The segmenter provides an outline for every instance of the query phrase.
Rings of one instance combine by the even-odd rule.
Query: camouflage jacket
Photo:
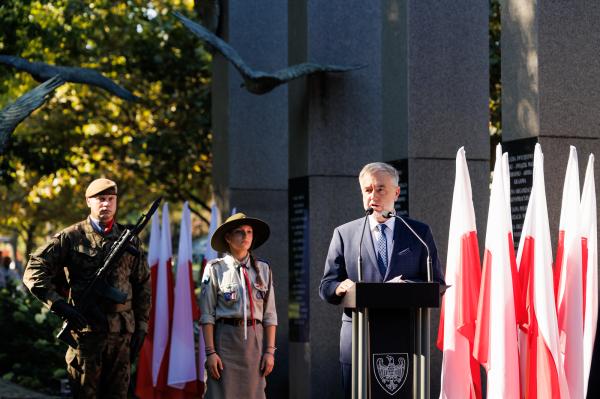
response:
[[[39,248],[31,255],[23,277],[24,282],[34,296],[49,307],[56,301],[63,298],[58,282],[63,272],[68,286],[68,303],[75,304],[96,271],[101,265],[111,246],[117,239],[123,230],[123,226],[115,223],[111,232],[104,236],[94,230],[88,218],[65,229],[58,233],[45,245]],[[86,331],[134,332],[136,330],[147,331],[151,302],[151,292],[150,273],[145,254],[141,249],[139,240],[136,245],[141,255],[137,257],[125,252],[118,265],[108,277],[107,282],[115,288],[127,294],[127,302],[123,305],[114,303],[108,299],[100,298],[98,305],[105,315],[107,323],[91,321]]]

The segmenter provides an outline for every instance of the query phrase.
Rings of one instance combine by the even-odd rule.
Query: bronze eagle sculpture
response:
[[[308,62],[294,65],[288,67],[271,73],[255,70],[249,67],[234,48],[217,36],[201,25],[187,18],[178,12],[173,12],[174,16],[178,18],[183,24],[188,29],[195,35],[209,44],[225,57],[237,70],[241,75],[244,81],[243,86],[250,92],[254,94],[261,95],[271,91],[278,86],[300,77],[317,73],[328,73],[326,72],[338,73],[350,71],[365,67],[367,65],[355,65],[347,66],[320,64]]]
[[[116,96],[128,101],[135,101],[140,100],[134,94],[117,84],[112,80],[106,77],[96,70],[90,68],[62,66],[46,64],[41,62],[32,62],[20,57],[9,55],[0,55],[0,63],[28,73],[36,80],[42,82],[47,80],[59,74],[65,82],[80,83],[98,87],[107,91]]]
[[[35,110],[45,103],[51,97],[50,95],[55,89],[65,83],[61,76],[55,76],[29,91],[20,97],[13,103],[9,104],[0,111],[0,154],[2,154],[10,136],[17,126]]]

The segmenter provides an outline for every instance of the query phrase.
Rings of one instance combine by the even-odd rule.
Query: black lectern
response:
[[[352,399],[401,398],[429,398],[430,326],[429,308],[439,307],[440,299],[440,283],[414,282],[406,283],[357,283],[346,294],[341,305],[352,310]]]

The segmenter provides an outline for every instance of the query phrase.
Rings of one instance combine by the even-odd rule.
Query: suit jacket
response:
[[[416,281],[427,281],[427,251],[423,245],[400,220],[396,220],[394,230],[392,252],[386,274],[382,276],[378,268],[372,235],[369,230],[369,223],[365,228],[361,254],[363,270],[362,274],[364,282],[384,282],[400,275],[405,279]],[[320,297],[329,303],[337,305],[341,303],[342,297],[336,295],[335,290],[340,283],[347,278],[353,281],[358,281],[358,259],[359,247],[364,218],[360,218],[337,227],[334,231],[327,256],[324,273],[319,288]],[[444,283],[444,277],[438,257],[437,250],[431,231],[428,225],[409,218],[403,218],[428,245],[432,262],[433,276],[434,281]],[[351,363],[351,313],[345,311],[342,317],[342,324],[340,338],[340,362],[345,363]]]

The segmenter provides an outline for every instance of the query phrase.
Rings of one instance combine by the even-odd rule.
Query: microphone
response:
[[[359,245],[358,259],[357,263],[358,267],[358,281],[361,282],[362,280],[362,246],[364,235],[364,233],[367,221],[369,215],[373,214],[374,210],[371,206],[365,210],[365,217],[363,223],[360,242]]]
[[[423,245],[426,249],[427,253],[427,282],[433,282],[432,273],[433,275],[432,267],[432,263],[430,255],[430,249],[426,243],[403,218],[391,211],[386,211],[381,213],[384,218],[388,219],[393,217],[401,221],[411,232]]]

